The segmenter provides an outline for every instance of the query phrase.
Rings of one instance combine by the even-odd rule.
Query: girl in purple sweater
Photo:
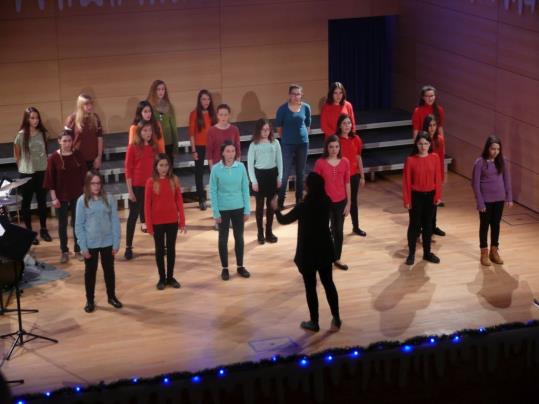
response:
[[[513,204],[512,199],[511,180],[508,170],[507,163],[503,157],[501,140],[494,136],[489,136],[485,144],[481,157],[476,160],[473,168],[472,183],[480,218],[480,227],[479,231],[481,254],[481,264],[484,266],[491,266],[491,261],[497,264],[504,264],[498,253],[498,244],[500,229],[500,223],[505,203],[510,208]],[[487,237],[489,226],[491,231],[491,247],[489,252],[488,248]]]

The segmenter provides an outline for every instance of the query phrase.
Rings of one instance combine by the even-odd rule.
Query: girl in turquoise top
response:
[[[256,203],[256,218],[258,233],[258,243],[263,245],[266,241],[270,243],[275,243],[278,239],[272,232],[272,226],[274,213],[271,205],[271,201],[277,190],[281,186],[283,166],[281,150],[279,142],[273,138],[273,134],[268,120],[260,118],[256,123],[255,129],[249,149],[248,154],[248,170],[252,188],[255,193]],[[264,199],[266,199],[266,230],[264,235],[263,223],[264,205]]]
[[[103,269],[108,299],[108,303],[116,308],[122,308],[122,303],[116,298],[115,291],[114,257],[118,251],[120,242],[120,224],[117,211],[116,200],[104,190],[102,177],[96,171],[89,171],[86,176],[84,186],[84,192],[77,201],[76,213],[75,232],[85,263],[85,285],[87,302],[84,310],[88,313],[95,311],[94,294],[98,261],[100,256]]]
[[[174,109],[169,99],[168,91],[165,83],[161,80],[155,80],[151,85],[147,99],[150,103],[154,110],[155,117],[161,124],[164,138],[165,148],[165,152],[169,157],[174,166],[174,154],[176,153],[178,145],[178,138],[176,122]]]
[[[246,279],[251,275],[243,265],[244,239],[244,223],[250,217],[250,203],[248,175],[244,165],[236,160],[236,147],[230,140],[226,140],[221,147],[222,160],[213,166],[210,176],[210,189],[212,212],[219,231],[219,253],[222,266],[221,278],[225,281],[229,279],[228,260],[228,238],[230,222],[232,222],[233,232],[235,243],[235,251],[238,274]]]
[[[52,239],[46,227],[46,199],[47,191],[43,186],[44,179],[47,166],[47,130],[43,124],[39,111],[33,107],[28,107],[24,112],[20,129],[14,141],[14,155],[21,178],[30,177],[31,179],[21,188],[22,200],[21,209],[24,222],[27,229],[31,230],[31,212],[30,207],[34,193],[36,194],[40,224],[40,237],[44,240],[50,242]],[[36,237],[32,243],[38,244],[39,242]]]

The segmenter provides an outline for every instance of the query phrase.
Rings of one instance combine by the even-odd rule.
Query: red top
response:
[[[332,166],[327,160],[326,158],[319,158],[316,162],[313,171],[315,172],[324,178],[326,193],[332,202],[340,202],[347,198],[346,190],[346,186],[350,181],[350,165],[347,158],[342,158],[336,166]]]
[[[444,163],[445,155],[445,140],[443,135],[439,134],[438,135],[438,146],[436,146],[434,141],[432,141],[432,152],[438,154],[441,170],[441,179],[442,183],[444,182],[445,174],[445,161]]]
[[[77,198],[83,193],[84,181],[87,170],[86,163],[79,152],[75,150],[71,155],[63,156],[57,151],[51,154],[48,159],[43,186],[47,189],[55,191],[57,199],[61,202],[68,202]]]
[[[320,120],[321,128],[324,134],[325,138],[330,136],[336,134],[336,127],[338,118],[342,114],[347,114],[350,118],[352,122],[352,131],[355,132],[356,128],[355,117],[352,105],[349,101],[345,101],[343,105],[337,104],[338,105],[325,103],[322,107],[321,111]]]
[[[154,162],[156,153],[152,146],[148,145],[144,145],[142,148],[136,145],[129,145],[127,150],[125,164],[125,177],[132,180],[132,186],[144,187],[146,183],[146,180],[152,176]]]
[[[349,162],[350,166],[350,176],[357,174],[359,170],[359,164],[357,156],[361,156],[363,146],[363,142],[359,136],[356,135],[351,138],[342,136],[339,136],[339,142],[341,146],[342,156],[347,158]]]
[[[198,132],[197,126],[197,122],[196,109],[190,113],[189,120],[189,126],[188,128],[189,136],[195,138],[195,146],[206,146],[207,142],[207,136],[209,128],[212,126],[211,119],[209,113],[203,113],[204,126],[202,130]]]
[[[207,137],[206,154],[206,158],[214,164],[221,160],[221,153],[220,149],[225,140],[230,140],[236,145],[236,159],[240,161],[241,150],[239,129],[235,125],[231,125],[226,129],[220,129],[215,126],[211,126],[208,131]]]
[[[425,192],[435,191],[434,201],[441,200],[441,195],[442,191],[440,167],[438,155],[434,153],[430,153],[425,157],[420,157],[417,155],[410,156],[406,159],[403,175],[403,196],[404,204],[411,205],[411,195],[412,191]]]
[[[153,225],[162,224],[178,223],[178,227],[182,228],[185,227],[185,218],[181,188],[177,177],[173,177],[176,184],[173,191],[170,182],[169,178],[159,179],[159,191],[157,194],[154,189],[154,182],[153,178],[148,178],[146,183],[145,192],[145,207],[144,205],[145,219],[148,233],[153,234]]]
[[[93,161],[98,155],[98,138],[103,137],[103,131],[100,119],[95,113],[91,113],[95,116],[96,123],[95,127],[91,124],[91,120],[88,118],[83,119],[83,125],[82,129],[77,128],[75,121],[75,112],[67,118],[65,125],[67,128],[72,129],[74,133],[73,146],[73,150],[79,150],[83,159],[87,162]]]
[[[433,107],[426,105],[415,107],[412,117],[412,125],[414,130],[422,131],[423,127],[424,119],[430,114],[434,115],[433,112]],[[438,127],[443,127],[445,120],[445,114],[443,108],[438,104],[438,108],[440,116],[440,122],[438,122]]]

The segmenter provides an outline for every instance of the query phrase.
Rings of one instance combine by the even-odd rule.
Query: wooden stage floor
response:
[[[209,210],[201,213],[193,203],[186,210],[188,233],[180,236],[177,245],[176,277],[183,286],[180,290],[157,291],[152,237],[138,232],[135,239],[135,260],[124,262],[122,248],[116,264],[117,294],[126,307],[118,311],[107,304],[101,269],[96,292],[97,310],[91,314],[84,313],[83,264],[75,260],[61,266],[55,219],[49,221],[54,243],[42,243],[33,250],[38,259],[60,267],[70,273],[66,279],[25,290],[22,300],[23,307],[40,309],[39,314],[26,314],[22,319],[27,330],[59,339],[58,345],[36,340],[18,349],[11,360],[3,362],[1,370],[8,379],[25,378],[26,384],[14,388],[14,394],[50,390],[66,386],[83,385],[137,376],[142,377],[183,370],[198,370],[219,365],[259,359],[277,354],[310,353],[333,347],[364,345],[381,340],[402,340],[416,335],[446,333],[461,329],[539,318],[539,310],[532,305],[532,297],[539,294],[539,274],[536,255],[539,237],[539,215],[519,206],[506,210],[502,225],[500,251],[507,264],[486,269],[479,265],[478,218],[469,181],[451,172],[444,190],[446,207],[439,209],[438,223],[449,235],[436,238],[432,248],[441,259],[441,265],[427,264],[419,259],[411,270],[405,265],[407,214],[402,206],[400,174],[381,176],[361,191],[360,225],[369,234],[365,239],[351,234],[351,220],[346,221],[343,260],[352,268],[347,272],[334,270],[343,322],[342,330],[334,334],[328,332],[331,316],[320,285],[321,330],[318,334],[303,333],[298,324],[308,317],[302,280],[292,261],[295,249],[296,225],[276,226],[277,245],[257,245],[254,216],[247,224],[245,265],[253,273],[250,279],[239,278],[233,270],[230,281],[222,282],[217,251],[217,233],[213,229]],[[0,334],[16,329],[16,316],[7,315],[0,318]],[[10,347],[10,340],[0,340],[4,351]],[[123,233],[126,215],[124,210],[121,214]],[[231,249],[231,269],[235,265]]]

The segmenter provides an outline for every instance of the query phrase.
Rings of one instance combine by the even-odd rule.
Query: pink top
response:
[[[326,193],[333,203],[340,202],[347,198],[346,190],[346,186],[350,181],[350,165],[347,158],[343,157],[337,165],[333,166],[328,162],[326,158],[319,158],[316,162],[313,171],[315,172],[324,178]]]

